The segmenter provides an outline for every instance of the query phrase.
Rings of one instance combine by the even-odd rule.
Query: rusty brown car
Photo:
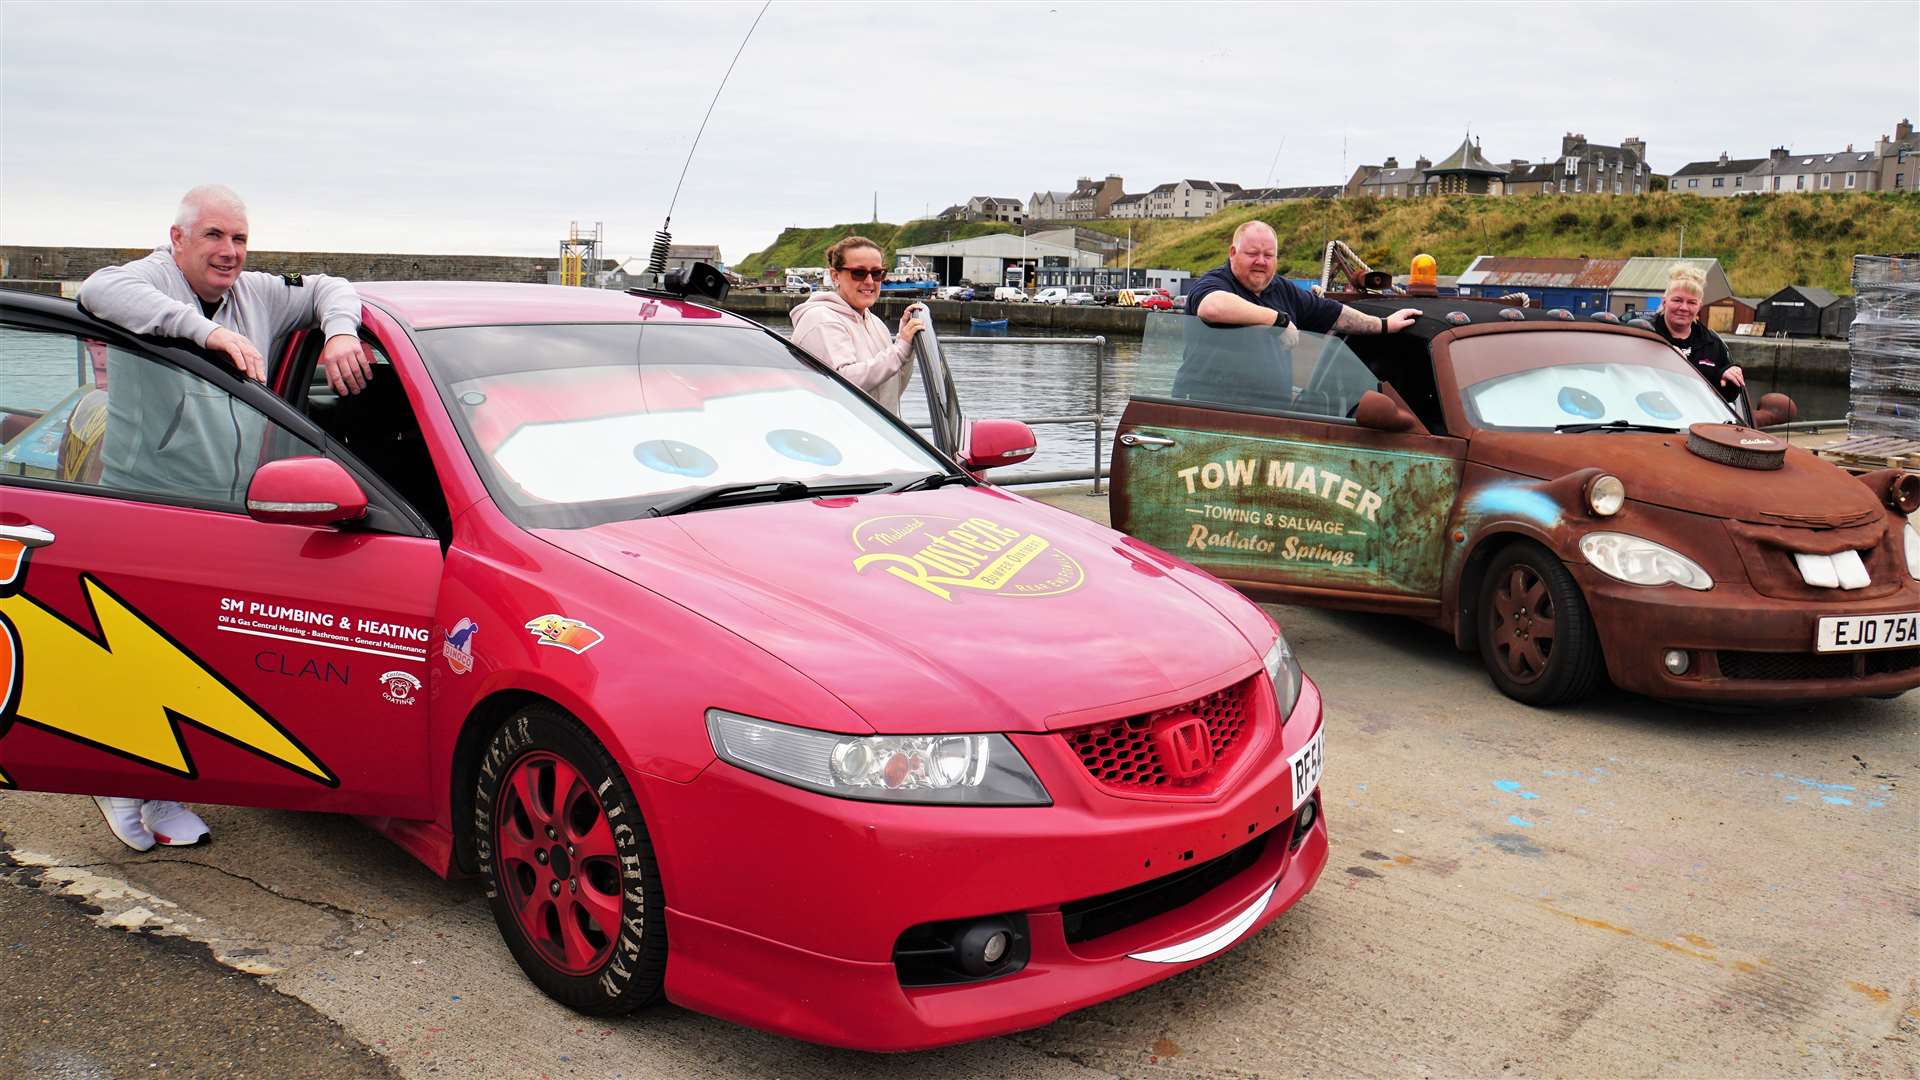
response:
[[[1604,672],[1620,689],[1697,702],[1770,703],[1899,694],[1920,684],[1920,534],[1908,517],[1920,508],[1920,476],[1890,470],[1856,477],[1748,423],[1670,347],[1649,331],[1489,300],[1345,294],[1342,299],[1374,315],[1413,305],[1423,313],[1406,333],[1328,338],[1289,329],[1218,328],[1186,315],[1153,315],[1112,457],[1114,525],[1199,565],[1256,598],[1407,615],[1435,626],[1481,657],[1496,687],[1515,699],[1540,706],[1574,701],[1594,691]],[[1769,394],[1752,417],[1763,426],[1792,415],[1791,401]]]

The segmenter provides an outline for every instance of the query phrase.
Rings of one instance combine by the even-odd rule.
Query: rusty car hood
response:
[[[1470,461],[1548,481],[1578,470],[1598,466],[1621,478],[1629,499],[1677,510],[1762,525],[1824,529],[1857,526],[1881,519],[1883,510],[1869,489],[1838,468],[1803,450],[1789,447],[1779,470],[1746,469],[1703,459],[1687,449],[1687,433],[1565,433],[1481,431],[1472,436],[1467,454]]]

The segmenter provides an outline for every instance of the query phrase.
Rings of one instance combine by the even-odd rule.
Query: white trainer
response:
[[[145,852],[155,845],[156,838],[142,820],[143,801],[138,799],[113,797],[94,797],[93,799],[116,838],[135,851]]]
[[[168,846],[192,846],[208,841],[210,833],[209,828],[199,816],[179,803],[172,801],[148,801],[141,806],[141,815],[146,827],[158,843]]]

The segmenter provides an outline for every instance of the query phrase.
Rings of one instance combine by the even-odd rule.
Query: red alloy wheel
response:
[[[620,935],[623,879],[614,839],[600,800],[572,764],[554,753],[536,750],[514,761],[501,790],[495,817],[497,852],[505,898],[528,942],[554,970],[573,976],[591,974],[607,962]]]
[[[1515,562],[1508,567],[1492,590],[1488,630],[1497,661],[1511,679],[1520,684],[1532,683],[1545,675],[1557,635],[1553,598],[1544,580],[1527,565]]]

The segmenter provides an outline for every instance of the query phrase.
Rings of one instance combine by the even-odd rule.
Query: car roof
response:
[[[754,324],[716,308],[662,294],[640,294],[608,289],[517,283],[442,281],[354,282],[363,299],[373,302],[416,329],[431,329],[457,326],[554,323],[689,322],[725,326],[750,326]]]
[[[1328,298],[1339,300],[1367,314],[1385,316],[1404,308],[1417,308],[1422,314],[1406,332],[1422,339],[1429,339],[1462,326],[1473,325],[1497,325],[1513,329],[1548,329],[1578,324],[1636,334],[1651,334],[1651,331],[1603,319],[1564,318],[1551,310],[1534,307],[1521,308],[1498,299],[1461,296],[1422,297],[1399,295],[1363,295],[1329,293]],[[1448,320],[1449,315],[1456,312],[1466,317],[1466,321]],[[1502,315],[1507,310],[1518,312],[1520,318]]]

